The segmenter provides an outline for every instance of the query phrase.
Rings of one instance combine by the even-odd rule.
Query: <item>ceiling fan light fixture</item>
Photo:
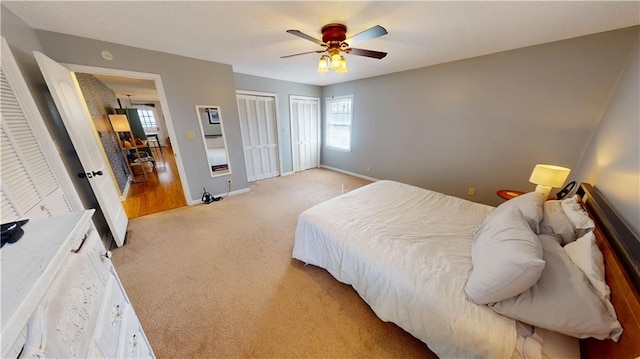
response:
[[[337,52],[331,55],[331,68],[336,69],[338,69],[343,61],[344,61],[344,57],[339,54]]]
[[[341,57],[340,66],[336,69],[336,73],[344,73],[348,72],[348,71],[345,58],[342,55]]]
[[[329,66],[327,62],[327,58],[326,55],[323,55],[319,61],[317,71],[319,73],[324,73],[329,72]]]
[[[327,53],[322,55],[317,68],[317,73],[324,73],[328,72],[332,69],[339,73],[344,73],[348,72],[345,57],[339,54],[342,52],[354,55],[378,59],[384,58],[388,53],[383,52],[349,47],[353,44],[383,36],[389,33],[382,26],[377,25],[348,38],[346,34],[347,28],[344,24],[332,23],[326,25],[321,28],[322,35],[322,41],[316,38],[308,35],[298,30],[287,30],[286,32],[322,46],[322,50],[309,51],[280,57],[285,58],[314,53]]]

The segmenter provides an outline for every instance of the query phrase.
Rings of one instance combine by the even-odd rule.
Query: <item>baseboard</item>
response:
[[[245,193],[250,191],[250,188],[246,188],[237,190],[229,192],[228,196],[231,196],[240,194]],[[192,200],[187,203],[188,206],[202,204],[202,201],[199,199],[195,199],[197,200]],[[214,197],[223,197],[227,196],[227,192],[220,194],[215,194]]]
[[[280,176],[283,177],[292,175],[295,173],[292,171],[290,172],[286,172],[281,174]]]
[[[127,182],[121,196],[121,200],[126,200],[128,196],[128,193],[130,189],[131,181],[131,177],[130,175],[127,179]]]
[[[344,170],[337,168],[332,167],[330,166],[322,165],[319,167],[323,168],[337,172],[343,173],[344,174],[351,175],[351,176],[367,180],[374,182],[379,181],[379,179],[367,176]]]
[[[229,194],[228,195],[231,196],[240,194],[245,193],[250,191],[250,188],[248,187],[246,188],[229,192]],[[227,193],[226,192],[221,194],[216,194],[215,197],[222,197],[227,195]]]

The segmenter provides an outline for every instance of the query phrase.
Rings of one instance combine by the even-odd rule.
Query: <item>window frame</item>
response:
[[[342,96],[333,96],[325,98],[325,113],[324,136],[324,147],[327,149],[344,152],[351,152],[352,150],[353,119],[354,105],[354,95],[344,95]],[[350,110],[348,115],[349,119],[348,127],[349,129],[348,148],[343,147],[334,145],[328,143],[328,137],[331,131],[328,129],[333,125],[330,121],[329,111],[333,102],[342,101],[346,100],[350,101]]]
[[[157,129],[153,132],[159,132],[159,127],[158,122],[156,116],[155,110],[151,108],[143,108],[137,107],[136,109],[143,129],[151,128],[155,128]],[[145,124],[149,123],[148,119],[152,119],[154,124],[154,126],[153,127],[145,126]],[[143,114],[143,111],[147,111],[150,115],[149,117],[147,114]],[[144,131],[147,132],[151,132],[149,131]]]

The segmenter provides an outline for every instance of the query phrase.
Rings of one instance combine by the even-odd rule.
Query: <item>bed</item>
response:
[[[352,286],[380,319],[394,323],[427,344],[432,351],[442,358],[483,357],[507,358],[524,356],[525,347],[549,356],[578,356],[578,339],[539,329],[535,336],[522,335],[528,330],[515,320],[498,314],[488,306],[474,304],[465,298],[464,288],[472,266],[471,249],[475,231],[495,208],[392,181],[378,181],[315,206],[302,213],[299,217],[292,256],[302,262],[324,268],[339,281]],[[638,324],[630,325],[627,313],[623,308],[619,317],[629,335],[624,335],[619,343],[609,344],[604,352],[609,353],[612,348],[629,347],[627,353],[640,354],[640,350],[632,339],[637,332]],[[631,304],[631,313],[638,313],[638,293],[626,287],[623,302]],[[583,352],[597,352],[607,341],[582,341]],[[615,294],[620,289],[611,284],[613,304],[624,295]],[[602,233],[598,232],[599,240],[603,239]],[[607,251],[602,250],[608,262]]]

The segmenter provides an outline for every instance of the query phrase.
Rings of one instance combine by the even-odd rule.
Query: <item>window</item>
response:
[[[145,133],[157,133],[158,129],[154,115],[154,112],[151,110],[141,109],[137,109],[138,114],[142,125],[144,129]]]
[[[343,96],[339,97],[326,98],[326,113],[325,146],[329,148],[347,151],[351,150],[352,105],[353,103],[353,96]]]

